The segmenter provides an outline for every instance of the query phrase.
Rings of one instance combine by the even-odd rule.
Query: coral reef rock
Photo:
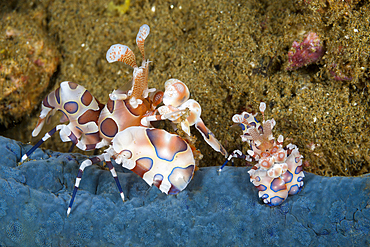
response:
[[[21,14],[14,13],[3,16],[1,20],[0,33],[1,37],[0,42],[0,86],[2,90],[0,90],[0,124],[7,126],[14,121],[18,121],[26,114],[30,113],[35,107],[39,106],[45,91],[49,85],[50,79],[56,70],[59,62],[59,53],[42,28],[37,22],[24,18]]]

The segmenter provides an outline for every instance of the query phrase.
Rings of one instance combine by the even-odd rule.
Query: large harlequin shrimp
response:
[[[175,79],[169,80],[166,84],[166,89],[165,93],[148,88],[149,61],[145,60],[144,42],[150,30],[148,25],[143,25],[138,32],[136,41],[143,58],[142,66],[137,67],[134,53],[126,46],[118,44],[112,46],[108,51],[106,57],[109,62],[120,61],[134,68],[131,90],[119,89],[110,94],[108,102],[104,107],[83,87],[71,82],[63,82],[59,88],[47,96],[43,102],[39,121],[32,135],[37,136],[46,120],[58,110],[64,112],[63,121],[70,121],[69,125],[59,125],[49,132],[33,147],[22,157],[22,162],[39,146],[59,129],[62,141],[71,141],[82,150],[93,150],[109,145],[108,149],[102,154],[84,161],[80,167],[67,214],[69,215],[85,168],[101,161],[105,161],[118,187],[122,200],[124,200],[124,195],[115,170],[111,162],[111,157],[124,167],[133,171],[143,178],[149,185],[153,184],[166,194],[175,194],[184,189],[192,178],[195,166],[192,150],[187,142],[180,137],[161,130],[150,128],[150,121],[155,121],[168,119],[174,123],[179,123],[185,132],[190,136],[190,126],[194,125],[202,134],[207,143],[217,151],[227,156],[227,152],[204,124],[200,117],[201,111],[200,105],[195,100],[189,100],[189,91],[185,84]],[[162,103],[162,98],[165,105],[156,109],[158,105]]]
[[[67,216],[69,215],[79,186],[84,169],[92,164],[105,160],[115,180],[122,199],[124,202],[124,195],[116,174],[110,160],[111,158],[115,159],[116,163],[121,164],[125,168],[129,169],[143,178],[148,185],[154,185],[160,189],[163,193],[170,194],[176,194],[185,189],[193,176],[195,165],[192,151],[189,145],[177,135],[171,134],[164,130],[135,126],[127,128],[115,135],[109,148],[105,150],[104,154],[86,160],[81,164],[76,181],[72,197],[67,212]]]
[[[266,104],[262,102],[260,105],[260,110],[263,116],[263,120],[262,125],[255,119],[255,115],[245,112],[233,116],[232,120],[240,126],[243,131],[242,140],[249,143],[251,150],[248,150],[248,155],[244,155],[240,150],[234,150],[219,170],[220,172],[228,161],[235,157],[242,158],[251,161],[253,157],[258,163],[247,172],[250,174],[250,181],[259,189],[259,197],[262,198],[263,202],[271,206],[275,206],[279,205],[290,195],[297,194],[301,189],[303,185],[303,180],[304,174],[302,168],[302,156],[295,145],[290,144],[283,148],[283,137],[281,134],[276,141],[272,134],[272,130],[276,123],[273,119],[264,121],[264,112],[266,108]]]

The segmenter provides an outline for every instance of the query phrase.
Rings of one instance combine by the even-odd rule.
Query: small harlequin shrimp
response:
[[[266,108],[266,104],[262,102],[259,107],[263,117],[262,125],[255,119],[255,115],[245,112],[233,116],[232,120],[241,127],[243,131],[243,135],[241,135],[242,141],[248,142],[251,149],[247,151],[248,155],[244,155],[240,150],[234,150],[219,170],[221,172],[222,168],[226,165],[228,161],[235,157],[252,161],[252,157],[258,163],[247,172],[250,174],[250,181],[259,189],[259,197],[262,198],[263,202],[271,206],[275,206],[279,205],[290,195],[296,194],[303,188],[303,180],[304,174],[302,168],[302,156],[295,145],[290,144],[283,148],[283,137],[281,134],[276,141],[272,134],[272,130],[276,123],[274,119],[264,121],[264,112]]]

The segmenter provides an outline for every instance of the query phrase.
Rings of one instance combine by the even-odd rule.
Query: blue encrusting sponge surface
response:
[[[20,158],[31,147],[0,136],[0,246],[135,246],[139,245],[162,246],[257,246],[265,245],[278,246],[368,246],[370,242],[370,176],[356,177],[323,177],[305,173],[304,187],[298,195],[288,197],[282,205],[277,207],[269,207],[259,201],[257,189],[249,181],[248,169],[241,167],[226,167],[220,175],[217,171],[217,167],[200,168],[186,189],[175,196],[168,196],[162,193],[155,187],[150,188],[139,176],[118,166],[115,166],[127,200],[123,203],[110,172],[98,165],[86,168],[70,216],[66,218],[66,212],[74,185],[79,165],[87,157],[79,154],[67,154],[37,149],[29,161],[19,165]]]

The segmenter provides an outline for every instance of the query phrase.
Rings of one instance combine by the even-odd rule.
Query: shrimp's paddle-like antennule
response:
[[[140,27],[140,28],[136,38],[136,42],[142,55],[143,62],[144,64],[145,58],[145,53],[144,44],[145,40],[148,36],[150,32],[150,27],[146,24],[145,24]]]
[[[147,24],[143,24],[140,28],[136,38],[136,42],[142,55],[143,60],[142,64],[139,68],[136,63],[136,58],[134,54],[130,48],[124,45],[118,44],[112,45],[107,52],[106,57],[107,61],[111,63],[113,62],[120,61],[134,68],[133,75],[132,84],[132,88],[128,92],[124,92],[124,90],[114,90],[109,96],[111,100],[124,100],[129,98],[129,102],[132,107],[135,108],[142,104],[144,99],[147,98],[149,93],[157,90],[154,88],[148,89],[148,83],[149,65],[150,61],[145,60],[145,51],[144,46],[145,40],[148,36],[150,32],[150,28]]]
[[[106,58],[109,63],[111,63],[119,61],[124,63],[128,65],[133,68],[137,68],[138,67],[136,63],[136,58],[133,52],[130,48],[125,45],[119,44],[115,44],[110,47],[106,54]]]

